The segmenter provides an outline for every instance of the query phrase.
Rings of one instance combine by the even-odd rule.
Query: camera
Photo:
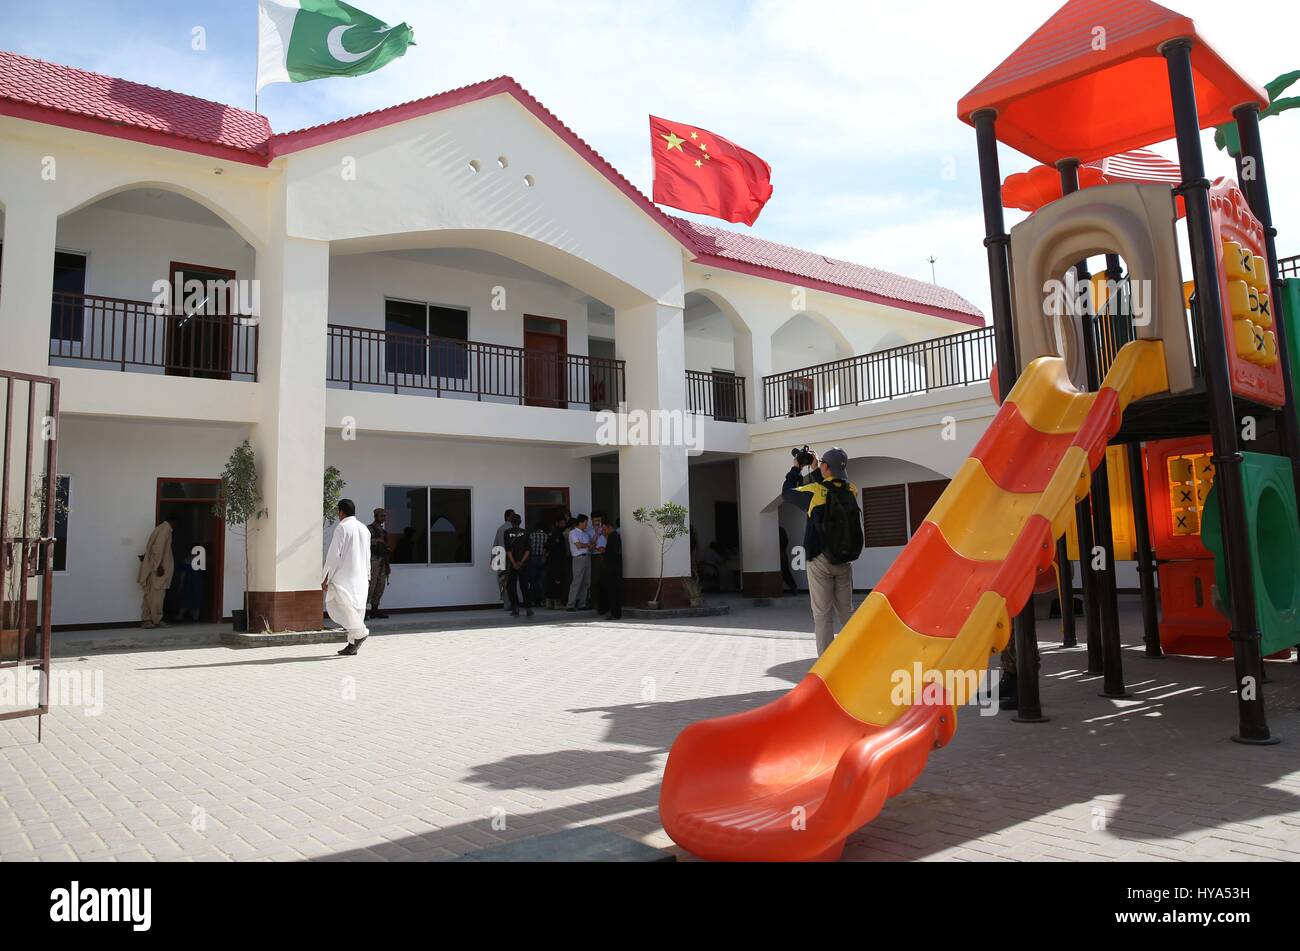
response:
[[[815,461],[815,455],[811,450],[809,446],[806,445],[801,448],[792,449],[792,455],[797,465],[802,468],[813,465]]]

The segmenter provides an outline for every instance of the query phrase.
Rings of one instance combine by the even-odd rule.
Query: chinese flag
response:
[[[650,116],[651,141],[655,167],[653,199],[656,203],[733,222],[753,225],[773,192],[770,166],[760,157],[707,130]]]

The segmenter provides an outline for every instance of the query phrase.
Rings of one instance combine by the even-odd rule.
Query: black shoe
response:
[[[355,656],[359,650],[358,642],[356,643],[350,643],[338,652],[338,656]]]
[[[1018,710],[1019,704],[1018,695],[1017,674],[1013,672],[1003,672],[999,685],[999,709],[1003,711],[1013,711]]]
[[[535,616],[535,612],[531,609],[527,609],[526,614],[527,618],[531,618]]]
[[[566,607],[566,612],[571,613],[575,613],[578,609],[574,607],[568,607],[567,609]]]

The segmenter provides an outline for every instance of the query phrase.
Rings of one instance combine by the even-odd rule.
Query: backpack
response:
[[[856,495],[847,484],[828,481],[824,484],[826,496],[823,508],[822,531],[825,555],[834,564],[839,565],[853,562],[859,558],[864,548],[864,540],[862,518]]]

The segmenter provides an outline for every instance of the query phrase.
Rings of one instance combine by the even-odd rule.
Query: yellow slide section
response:
[[[891,700],[895,672],[919,660],[925,670],[968,671],[985,669],[991,654],[1004,646],[1010,634],[1010,620],[1027,602],[1037,572],[1051,567],[1056,543],[1074,517],[1074,506],[1089,492],[1091,469],[1098,463],[1130,402],[1166,389],[1163,348],[1159,341],[1136,341],[1121,349],[1098,393],[1080,393],[1068,382],[1062,360],[1043,357],[1027,367],[985,436],[930,513],[923,528],[811,672],[823,680],[844,709],[865,723],[886,726],[904,711]]]
[[[1053,565],[1056,540],[1063,534],[1130,402],[1168,389],[1162,342],[1148,340],[1129,343],[1119,352],[1098,393],[1080,393],[1070,384],[1061,358],[1043,357],[1028,365],[986,433],[906,548],[806,678],[783,698],[758,709],[690,725],[672,745],[661,788],[659,816],[676,843],[701,857],[720,860],[828,860],[838,857],[848,836],[876,816],[888,798],[905,790],[922,771],[931,752],[951,739],[955,726],[956,684],[971,686],[1011,635],[1011,619],[1028,603],[1037,575]],[[914,687],[900,696],[900,676]],[[938,696],[924,695],[937,678]]]

